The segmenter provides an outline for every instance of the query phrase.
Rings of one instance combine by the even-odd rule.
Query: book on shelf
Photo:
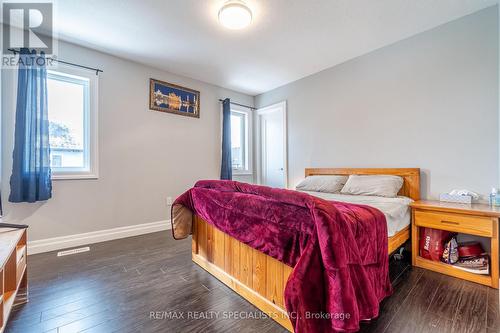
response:
[[[458,262],[452,265],[457,268],[471,273],[483,275],[489,275],[489,259],[487,254],[483,254],[478,256],[472,257],[463,257],[459,258]]]

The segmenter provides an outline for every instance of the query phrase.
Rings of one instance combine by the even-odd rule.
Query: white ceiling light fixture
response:
[[[252,13],[250,9],[243,1],[239,0],[228,0],[219,11],[218,16],[219,22],[225,27],[229,29],[236,30],[242,29],[246,27],[251,24],[252,18]]]

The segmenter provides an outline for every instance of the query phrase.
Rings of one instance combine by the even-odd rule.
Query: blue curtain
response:
[[[223,102],[223,119],[222,130],[222,154],[221,173],[220,178],[223,180],[232,180],[232,168],[231,145],[231,116],[230,99],[226,98]]]
[[[51,173],[49,156],[50,152],[49,143],[49,126],[47,100],[47,74],[45,64],[45,54],[38,55],[34,49],[31,53],[28,49],[21,49],[19,58],[15,135],[13,158],[13,165],[10,183],[11,190],[9,198],[9,202],[32,202],[48,200],[52,195]]]

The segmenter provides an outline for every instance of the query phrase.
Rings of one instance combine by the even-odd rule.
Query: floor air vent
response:
[[[81,247],[83,248],[78,248],[62,251],[58,252],[57,255],[58,257],[62,256],[71,255],[84,252],[90,251],[90,247]]]

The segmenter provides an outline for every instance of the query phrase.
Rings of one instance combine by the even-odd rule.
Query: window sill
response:
[[[232,173],[233,175],[238,176],[249,176],[253,175],[253,173],[249,171],[239,171],[233,170]]]
[[[99,178],[97,174],[65,174],[59,173],[57,174],[53,174],[51,178],[53,179],[51,180],[90,180],[94,179],[94,180]]]

